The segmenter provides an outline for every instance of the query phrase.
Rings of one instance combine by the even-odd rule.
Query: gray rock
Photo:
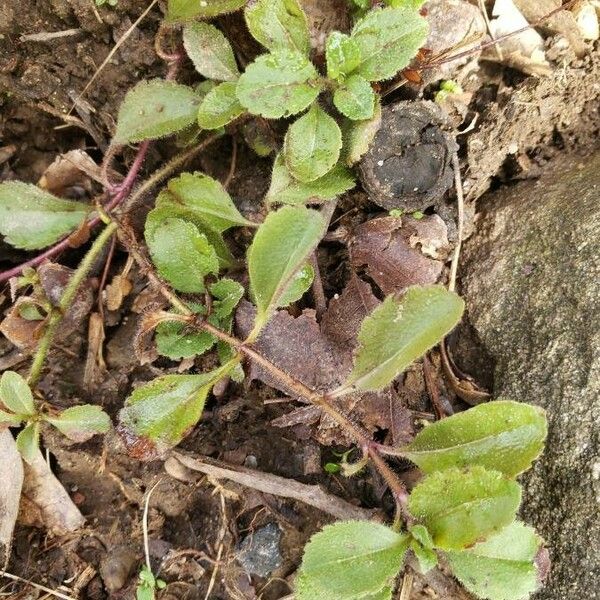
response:
[[[476,348],[463,343],[459,350],[459,363],[487,353],[494,361],[494,394],[542,406],[548,411],[549,435],[545,452],[524,480],[523,518],[535,525],[547,541],[553,563],[550,579],[536,597],[551,600],[600,597],[600,202],[600,155],[591,158],[562,160],[560,169],[547,172],[539,181],[521,183],[482,199],[483,211],[477,234],[467,243],[463,259],[463,289],[471,326],[470,339],[479,338],[484,347]]]
[[[256,575],[260,577],[267,577],[282,564],[282,557],[280,551],[280,544],[282,532],[276,523],[270,523],[252,532],[240,543],[238,550],[237,559],[247,573],[251,575]]]

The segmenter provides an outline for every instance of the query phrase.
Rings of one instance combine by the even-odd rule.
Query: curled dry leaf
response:
[[[30,464],[24,464],[25,476],[23,487],[23,496],[30,502],[37,506],[45,527],[52,533],[59,535],[75,531],[83,526],[85,519],[60,482],[52,472],[39,450],[33,456]]]
[[[26,306],[31,305],[36,299],[29,297],[19,297],[6,314],[6,316],[0,324],[0,332],[15,346],[21,350],[26,351],[32,350],[36,345],[43,332],[46,320],[29,320],[21,316],[21,309]]]
[[[386,295],[399,292],[412,285],[423,285],[436,283],[442,272],[444,264],[443,260],[447,257],[450,247],[448,242],[446,225],[438,215],[431,215],[418,220],[411,217],[387,217],[371,220],[357,227],[349,244],[350,259],[352,266],[356,269],[366,268],[366,272]]]
[[[3,475],[3,484],[0,489],[0,568],[4,569],[9,558],[13,532],[19,509],[19,503],[23,481],[23,469],[22,460],[11,433],[6,429],[0,432],[0,471]]]
[[[125,297],[128,296],[132,289],[132,284],[129,278],[119,274],[114,276],[111,283],[106,288],[106,306],[108,310],[113,311],[119,309]]]
[[[50,164],[38,182],[38,186],[60,197],[65,195],[69,188],[83,188],[86,192],[91,192],[91,185],[90,178],[102,183],[101,169],[85,151],[77,149],[60,155]]]

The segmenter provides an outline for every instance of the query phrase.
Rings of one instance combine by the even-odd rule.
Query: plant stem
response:
[[[104,246],[119,227],[116,223],[110,223],[98,236],[69,280],[65,288],[58,305],[51,313],[44,334],[39,343],[29,373],[28,382],[31,387],[35,387],[40,377],[44,362],[57,329],[76,296],[80,285],[86,277]]]

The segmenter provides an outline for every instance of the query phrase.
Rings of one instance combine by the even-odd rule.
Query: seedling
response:
[[[167,181],[145,221],[143,248],[130,228],[102,213],[106,224],[66,287],[57,312],[50,307],[45,328],[27,383],[15,373],[5,373],[0,384],[0,396],[7,411],[0,413],[0,422],[12,427],[27,423],[17,441],[26,459],[36,449],[40,422],[47,421],[76,440],[108,429],[108,417],[96,406],[73,407],[57,415],[35,404],[32,394],[57,327],[105,243],[118,231],[127,251],[171,306],[145,314],[136,345],[154,344],[157,352],[171,359],[192,358],[216,348],[220,366],[200,374],[168,374],[139,386],[130,394],[118,416],[118,429],[133,456],[145,460],[160,457],[183,440],[199,421],[211,389],[226,378],[242,379],[242,359],[253,360],[293,396],[316,405],[356,442],[362,457],[355,462],[341,461],[341,471],[350,477],[370,462],[386,481],[397,507],[393,525],[354,521],[331,524],[313,537],[306,547],[296,586],[297,600],[389,600],[407,552],[413,552],[423,572],[434,567],[442,555],[458,579],[475,595],[493,600],[518,600],[538,588],[536,561],[543,543],[532,529],[515,519],[522,493],[515,479],[541,452],[546,434],[546,416],[538,409],[507,400],[491,402],[425,427],[406,448],[380,446],[340,409],[334,400],[354,392],[377,391],[389,386],[408,366],[441,341],[461,319],[465,303],[442,286],[411,287],[401,297],[389,296],[363,320],[352,370],[343,384],[322,394],[306,386],[257,352],[254,346],[278,311],[300,300],[314,280],[311,258],[327,231],[336,197],[355,185],[351,168],[366,151],[379,125],[382,105],[372,83],[391,78],[407,66],[427,38],[427,22],[420,12],[422,0],[386,0],[384,8],[371,8],[371,3],[355,0],[356,21],[350,35],[332,31],[327,38],[324,74],[310,61],[310,37],[306,18],[297,0],[212,0],[205,2],[168,0],[167,22],[183,25],[183,45],[205,82],[194,88],[169,79],[141,82],[127,93],[118,116],[113,145],[143,142],[126,184],[131,186],[150,140],[178,133],[183,144],[195,142],[207,129],[215,133],[200,143],[206,145],[226,128],[260,119],[294,118],[274,159],[271,185],[265,199],[266,218],[259,224],[243,217],[222,184],[202,173],[184,173]],[[10,182],[0,185],[0,232],[9,244],[28,251],[63,242],[87,218],[93,225],[92,207],[55,197],[33,186]],[[200,21],[243,8],[249,32],[267,50],[241,71],[230,43],[215,25]],[[246,254],[247,290],[229,270],[239,266],[225,240],[234,227],[255,232]],[[410,494],[386,460],[386,455],[402,456],[421,468],[423,478]],[[245,341],[232,336],[234,311],[244,294],[254,303],[254,323]],[[138,600],[150,599],[162,584],[151,572],[148,556],[137,589]],[[250,145],[268,155],[270,143],[255,138]],[[127,185],[114,194],[110,210],[126,197]],[[30,318],[37,318],[36,307],[23,307]],[[154,185],[163,174],[148,181]]]

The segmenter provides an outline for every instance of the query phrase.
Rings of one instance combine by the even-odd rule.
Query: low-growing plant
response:
[[[184,49],[205,81],[192,88],[169,79],[141,82],[127,93],[118,115],[114,146],[143,142],[130,173],[122,185],[111,187],[111,202],[101,210],[54,196],[34,186],[11,181],[0,185],[0,231],[6,242],[25,251],[64,243],[83,224],[107,223],[66,286],[58,306],[46,303],[44,314],[25,311],[44,325],[28,382],[14,372],[5,372],[0,383],[0,423],[14,428],[26,424],[16,440],[26,460],[36,451],[41,423],[47,422],[78,442],[109,429],[109,418],[98,406],[79,406],[57,413],[45,402],[35,402],[33,394],[55,332],[104,245],[118,232],[123,245],[171,307],[145,313],[136,343],[141,354],[149,339],[158,353],[173,360],[196,357],[215,348],[220,365],[207,373],[163,375],[134,389],[118,414],[118,430],[132,455],[145,460],[158,457],[181,442],[198,422],[212,388],[227,378],[244,379],[243,359],[254,361],[292,395],[316,405],[354,441],[361,458],[350,464],[345,456],[327,470],[355,476],[369,461],[385,480],[397,505],[393,525],[356,521],[334,523],[313,536],[306,547],[296,586],[297,600],[383,600],[392,598],[394,583],[408,552],[413,552],[420,570],[427,572],[442,558],[465,587],[483,599],[510,600],[526,597],[539,586],[537,564],[543,542],[531,528],[516,519],[522,493],[516,479],[542,451],[547,423],[541,410],[507,400],[491,402],[425,427],[406,448],[379,445],[338,407],[336,399],[356,392],[381,390],[392,383],[409,365],[440,342],[459,323],[465,306],[459,296],[439,285],[410,287],[402,296],[390,295],[362,321],[353,368],[344,383],[324,393],[311,389],[260,354],[255,344],[278,311],[301,299],[312,284],[315,274],[311,258],[327,231],[337,196],[355,185],[350,168],[366,150],[378,127],[382,103],[371,83],[390,78],[407,66],[427,38],[427,21],[420,13],[420,0],[387,0],[383,8],[371,8],[371,3],[355,0],[356,22],[350,34],[331,32],[326,41],[324,74],[311,61],[311,42],[306,16],[297,0],[168,0],[167,23],[182,24]],[[300,115],[288,127],[281,149],[274,160],[271,184],[265,199],[266,216],[260,224],[243,216],[222,184],[205,174],[186,172],[167,181],[144,224],[145,246],[139,244],[133,229],[110,212],[128,209],[147,191],[181,165],[189,153],[175,160],[129,195],[149,140],[179,133],[181,143],[204,148],[228,127],[248,125],[250,119],[280,119]],[[241,72],[232,46],[218,27],[201,20],[243,8],[248,30],[266,50]],[[255,232],[246,254],[247,290],[231,272],[241,265],[226,241],[234,227]],[[243,341],[232,334],[235,309],[245,294],[253,303],[254,319],[250,334]],[[385,457],[400,456],[418,466],[424,475],[410,494]],[[159,586],[148,566],[140,575],[137,597],[152,597]],[[257,137],[248,136],[249,144],[263,156],[271,149]],[[31,285],[26,274],[13,288]],[[217,134],[200,138],[206,130]],[[176,64],[177,54],[166,58]]]

